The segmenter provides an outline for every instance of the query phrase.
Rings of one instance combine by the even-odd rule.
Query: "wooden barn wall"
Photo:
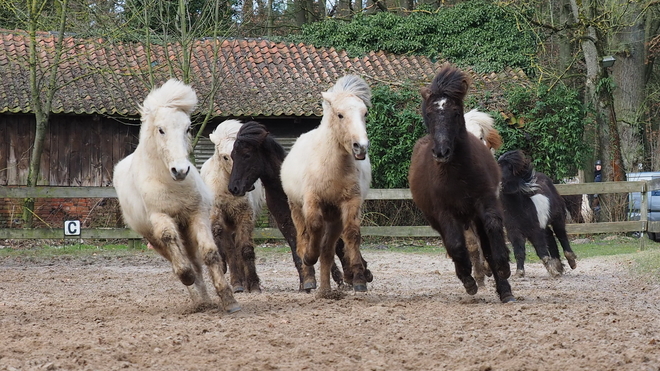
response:
[[[38,185],[63,186],[108,186],[112,184],[112,174],[114,165],[121,159],[132,152],[137,145],[139,133],[139,120],[126,120],[118,121],[114,119],[96,115],[92,116],[74,115],[53,115],[45,138]],[[0,186],[18,186],[26,184],[35,128],[33,115],[0,115]]]
[[[111,186],[113,169],[115,164],[134,150],[137,145],[139,136],[139,121],[123,118],[119,120],[98,115],[53,115],[45,139],[38,185],[63,186]],[[35,128],[33,115],[4,114],[0,116],[0,186],[20,186],[26,184]],[[267,127],[280,143],[288,149],[299,135],[318,126],[320,119],[313,117],[308,118],[258,118],[254,119]],[[213,151],[212,142],[204,139],[196,150],[197,164],[199,168]],[[205,129],[204,138],[208,139],[210,133],[222,120],[215,120]],[[244,123],[250,119],[240,118]]]

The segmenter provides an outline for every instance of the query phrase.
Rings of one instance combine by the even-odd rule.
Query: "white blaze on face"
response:
[[[441,111],[445,109],[445,105],[447,101],[446,97],[441,99],[435,102],[437,109]]]

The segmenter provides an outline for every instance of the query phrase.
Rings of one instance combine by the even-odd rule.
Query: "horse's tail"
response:
[[[188,85],[176,79],[170,79],[160,87],[151,91],[145,99],[140,110],[142,116],[147,117],[153,112],[163,107],[178,109],[190,115],[195,108],[198,101],[195,91]]]
[[[367,107],[371,107],[371,99],[372,95],[371,90],[369,86],[364,79],[358,76],[354,75],[346,75],[337,80],[334,86],[327,91],[330,92],[348,92],[353,94],[362,99]]]
[[[489,148],[496,150],[500,148],[502,144],[502,139],[498,131],[494,126],[494,119],[488,114],[474,109],[464,114],[464,118],[467,126],[470,125],[474,125],[480,128],[480,130],[483,134],[483,139]]]
[[[214,130],[209,136],[212,142],[222,151],[226,153],[232,152],[231,151],[234,143],[243,124],[239,120],[231,119],[223,122],[217,126]]]

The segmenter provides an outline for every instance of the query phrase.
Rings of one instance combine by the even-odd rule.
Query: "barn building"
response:
[[[387,84],[395,86],[407,81],[421,86],[431,80],[440,63],[421,56],[401,56],[376,51],[358,58],[349,57],[344,51],[301,44],[278,43],[260,39],[200,39],[191,44],[189,64],[181,63],[181,44],[162,45],[114,42],[103,39],[80,39],[66,36],[61,61],[57,66],[56,92],[53,97],[49,124],[45,139],[38,185],[59,186],[111,186],[114,164],[132,152],[137,144],[139,129],[139,106],[151,88],[161,84],[172,76],[180,78],[188,71],[189,81],[198,94],[199,106],[193,117],[195,129],[202,134],[195,150],[196,163],[199,167],[214,149],[207,135],[225,119],[256,120],[267,126],[285,147],[290,146],[297,136],[317,126],[322,114],[320,93],[328,89],[339,77],[350,73],[362,76],[370,85]],[[29,37],[22,31],[0,31],[0,128],[0,186],[25,186],[35,131],[34,111],[31,103],[30,74],[28,61]],[[41,199],[36,203],[37,223],[58,225],[64,218],[79,218],[88,225],[120,223],[115,207],[107,207],[107,200]],[[38,78],[42,103],[46,98],[46,86],[54,60],[56,35],[44,33],[38,36]],[[0,198],[0,228],[20,227],[21,200]]]

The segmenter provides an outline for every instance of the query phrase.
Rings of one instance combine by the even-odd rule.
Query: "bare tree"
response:
[[[50,3],[45,0],[32,0],[28,2],[27,17],[27,27],[29,39],[29,69],[30,103],[35,116],[35,134],[29,166],[26,187],[36,187],[39,177],[41,160],[46,132],[48,128],[49,120],[54,96],[58,88],[58,71],[64,48],[64,42],[66,26],[68,0],[59,0],[60,13],[57,36],[55,38],[54,49],[50,51],[52,58],[49,65],[39,59],[39,55],[42,51],[37,39],[37,31],[43,17],[43,8]],[[23,219],[27,227],[31,227],[34,213],[34,199],[25,199],[23,210]],[[41,68],[43,62],[45,67]]]

